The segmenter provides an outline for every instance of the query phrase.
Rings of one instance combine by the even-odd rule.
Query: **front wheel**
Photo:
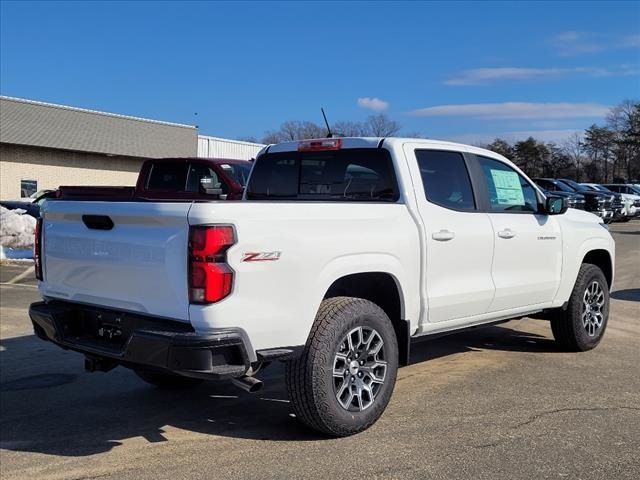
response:
[[[335,297],[323,301],[320,307],[303,353],[298,357],[287,362],[286,369],[286,380],[290,399],[297,418],[308,426],[329,436],[342,437],[363,431],[377,421],[384,411],[391,397],[396,379],[398,364],[398,349],[396,336],[390,320],[382,309],[370,301],[349,297]]]
[[[570,351],[585,351],[595,348],[600,342],[604,334],[608,320],[609,312],[609,291],[606,279],[601,269],[595,265],[589,264],[583,264],[580,269],[566,310],[558,312],[551,318],[551,327],[556,342],[563,348]]]

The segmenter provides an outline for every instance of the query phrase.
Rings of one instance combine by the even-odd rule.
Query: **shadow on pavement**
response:
[[[615,292],[611,293],[610,297],[614,299],[619,300],[633,301],[640,302],[640,288],[634,288],[630,289],[619,290]]]
[[[411,347],[411,364],[466,351],[496,350],[518,352],[555,353],[560,352],[554,340],[531,333],[517,331],[504,326],[487,326],[441,337],[414,342]]]
[[[237,438],[276,441],[318,441],[326,439],[300,425],[293,416],[283,379],[283,364],[275,363],[260,376],[266,386],[257,394],[248,394],[227,383],[205,383],[191,390],[175,391],[157,390],[145,384],[130,371],[120,367],[108,373],[86,373],[82,371],[82,355],[66,352],[31,335],[1,340],[0,359],[2,367],[0,378],[0,449],[68,456],[85,456],[109,451],[128,439],[142,437],[151,443],[169,441],[165,436],[166,428],[176,428],[199,433]],[[488,327],[470,332],[452,335],[432,341],[425,341],[412,346],[412,363],[464,352],[476,352],[485,349],[531,352],[557,352],[551,340],[531,334],[518,332],[504,327]]]

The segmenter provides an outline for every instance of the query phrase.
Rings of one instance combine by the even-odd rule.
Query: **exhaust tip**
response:
[[[241,377],[232,379],[232,383],[236,386],[250,393],[255,393],[261,390],[263,386],[263,382],[257,378],[248,376]]]

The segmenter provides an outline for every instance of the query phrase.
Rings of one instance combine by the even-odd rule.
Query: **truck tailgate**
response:
[[[55,298],[189,321],[189,307],[187,279],[188,225],[187,218],[191,203],[116,202],[52,201],[46,203],[43,227],[43,259],[44,281],[40,283],[41,294],[46,298]]]

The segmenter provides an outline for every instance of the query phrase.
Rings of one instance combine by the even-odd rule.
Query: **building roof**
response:
[[[193,126],[134,117],[53,104],[4,96],[0,96],[0,142],[23,145],[117,155],[150,158],[174,156],[195,156],[197,152],[197,128]]]

